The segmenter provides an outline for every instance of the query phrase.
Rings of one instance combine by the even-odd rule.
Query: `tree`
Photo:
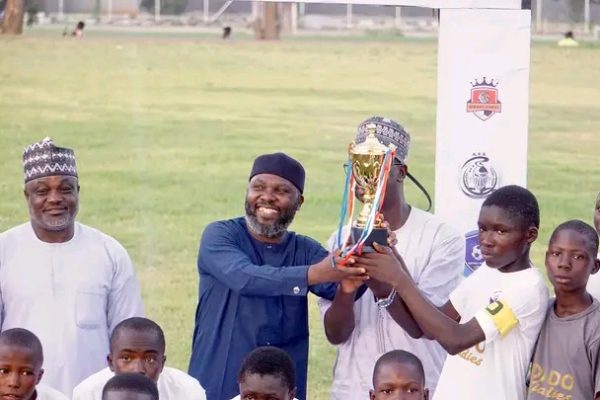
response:
[[[268,1],[264,2],[254,2],[253,5],[254,10],[253,11],[254,17],[253,26],[256,39],[263,40],[275,40],[279,39],[281,30],[281,23],[280,19],[281,15],[279,8],[279,4]]]
[[[7,0],[5,5],[4,12],[1,29],[1,34],[21,34],[23,29],[24,5],[24,0]]]

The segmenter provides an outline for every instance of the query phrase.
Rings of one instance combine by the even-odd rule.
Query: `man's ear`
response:
[[[298,201],[298,205],[297,210],[300,210],[301,207],[304,202],[304,196],[302,195],[301,194]]]
[[[404,164],[398,166],[398,174],[397,181],[399,182],[403,182],[407,176],[408,174],[408,166]]]
[[[390,173],[389,180],[393,182],[400,182],[400,183],[404,181],[408,173],[408,167],[404,164],[392,164],[390,171]]]
[[[108,354],[106,359],[107,361],[108,366],[112,372],[115,372],[113,368],[113,360],[111,354]]]
[[[530,226],[527,232],[527,242],[531,245],[538,237],[538,235],[539,231],[537,227],[533,226]]]
[[[167,360],[167,356],[165,355],[163,355],[163,361],[161,367],[161,372],[160,370],[161,374],[165,366]]]
[[[594,264],[594,266],[591,272],[591,274],[596,274],[600,269],[600,259],[595,259]]]
[[[40,369],[40,372],[36,382],[36,385],[39,384],[44,374],[44,369],[42,369],[44,368]]]

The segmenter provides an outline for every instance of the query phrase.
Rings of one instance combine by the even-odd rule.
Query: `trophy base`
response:
[[[367,238],[363,245],[362,252],[365,253],[376,252],[372,245],[374,242],[383,246],[388,246],[388,230],[385,228],[374,228],[370,234]],[[363,228],[353,227],[351,229],[351,240],[352,244],[356,243],[359,239],[362,234]]]

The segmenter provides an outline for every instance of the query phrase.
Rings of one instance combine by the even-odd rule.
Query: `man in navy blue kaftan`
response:
[[[334,299],[338,281],[344,278],[362,276],[363,270],[351,267],[332,268],[332,256],[315,240],[286,230],[304,201],[303,194],[305,174],[302,164],[282,153],[262,155],[255,160],[250,177],[245,201],[246,216],[212,223],[207,226],[202,236],[198,260],[198,268],[200,276],[199,301],[197,309],[189,373],[198,379],[205,389],[208,400],[229,400],[239,393],[236,374],[245,356],[258,346],[276,346],[286,351],[294,361],[297,375],[297,399],[306,400],[306,389],[309,339],[307,296],[308,291],[325,298]]]

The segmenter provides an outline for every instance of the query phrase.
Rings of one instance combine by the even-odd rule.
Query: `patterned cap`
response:
[[[38,178],[55,175],[64,175],[78,177],[77,172],[74,152],[72,149],[57,147],[50,138],[47,137],[40,142],[33,143],[25,148],[23,154],[23,162],[25,183]]]
[[[357,144],[364,142],[367,136],[367,125],[375,123],[376,131],[375,135],[380,142],[386,146],[390,144],[390,143],[396,146],[396,154],[395,156],[400,162],[405,163],[408,153],[410,142],[410,135],[400,124],[390,119],[378,116],[374,116],[361,123],[357,128],[356,141]]]

